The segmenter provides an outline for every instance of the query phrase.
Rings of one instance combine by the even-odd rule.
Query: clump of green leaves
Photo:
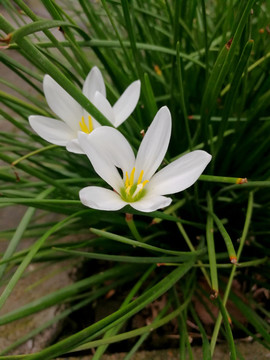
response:
[[[177,317],[181,336],[179,343],[181,358],[188,352],[192,354],[188,339],[187,319],[191,319],[198,327],[198,333],[202,339],[204,358],[211,359],[219,336],[227,340],[232,359],[238,358],[227,302],[229,298],[250,323],[247,328],[232,317],[233,330],[237,335],[237,328],[269,349],[269,312],[257,302],[253,288],[262,288],[269,292],[269,248],[268,244],[270,207],[270,142],[270,121],[269,113],[270,95],[269,64],[270,44],[268,24],[269,2],[251,0],[243,1],[154,1],[128,0],[92,2],[87,0],[44,0],[38,5],[47,12],[43,18],[22,0],[1,2],[8,16],[0,16],[1,42],[0,61],[17,76],[14,82],[8,76],[0,79],[6,90],[0,92],[2,104],[0,111],[1,120],[13,125],[12,131],[1,130],[0,208],[25,206],[25,213],[16,229],[5,229],[0,233],[7,246],[0,262],[0,277],[5,289],[0,298],[0,308],[4,305],[29,264],[36,261],[59,261],[69,258],[84,258],[91,264],[106,263],[106,270],[74,283],[0,317],[0,326],[53,305],[69,302],[71,308],[34,332],[39,333],[55,321],[86,305],[90,306],[111,289],[128,289],[128,294],[118,311],[33,355],[24,355],[31,359],[52,359],[69,351],[96,348],[94,359],[99,359],[110,343],[137,336],[137,342],[127,355],[126,360],[137,350],[152,330]],[[194,187],[173,196],[173,204],[165,210],[143,215],[130,208],[111,213],[85,209],[78,199],[78,191],[85,186],[103,184],[85,157],[69,153],[65,149],[50,145],[33,133],[28,123],[28,116],[34,114],[53,116],[44,99],[41,83],[45,73],[52,77],[103,125],[107,120],[82,94],[80,89],[87,74],[94,65],[98,65],[106,79],[109,100],[112,104],[132,81],[140,79],[142,86],[140,102],[132,116],[119,128],[134,148],[138,148],[142,129],[146,130],[159,108],[166,104],[172,113],[173,131],[166,163],[191,150],[204,149],[213,155],[208,171]],[[122,325],[138,312],[166,292],[169,301],[151,325],[133,331],[121,332]],[[194,308],[192,298],[198,298],[210,313],[202,295],[210,296],[220,312],[209,335]],[[18,245],[26,237],[35,237],[35,241],[28,249],[17,251]],[[62,216],[39,224],[38,208],[42,215],[54,213]],[[231,289],[235,279],[247,298],[247,304]],[[2,350],[2,360],[5,354],[35,334],[29,333],[8,348]],[[80,234],[84,238],[75,242],[59,241],[66,236]],[[208,284],[208,291],[202,285],[203,280]]]

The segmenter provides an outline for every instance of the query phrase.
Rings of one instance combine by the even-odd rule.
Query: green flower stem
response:
[[[242,234],[240,241],[240,243],[237,254],[238,261],[239,261],[242,251],[248,232],[249,227],[250,225],[253,207],[254,202],[253,197],[253,192],[250,192],[249,194],[247,210],[246,217]],[[223,314],[219,313],[215,326],[212,336],[210,347],[211,347],[211,354],[213,355],[218,335],[222,320]],[[236,264],[234,264],[229,278],[222,302],[224,307],[226,307],[226,304],[231,290],[232,284],[235,274],[237,268]]]
[[[177,226],[180,232],[187,244],[191,252],[195,252],[196,250],[193,245],[184,228],[182,224],[181,223],[177,223]],[[197,261],[204,276],[210,287],[211,287],[211,282],[208,273],[203,265],[202,261],[200,260]]]
[[[133,219],[133,214],[126,213],[125,219],[128,226],[135,239],[140,242],[144,241],[143,240],[137,229],[136,225]]]

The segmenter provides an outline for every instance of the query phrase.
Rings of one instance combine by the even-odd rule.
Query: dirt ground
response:
[[[237,348],[240,352],[245,360],[270,360],[270,350],[266,349],[257,343],[246,343],[242,342],[237,344]],[[179,352],[175,349],[166,349],[168,350],[150,351],[146,351],[138,352],[132,356],[132,360],[186,360],[184,359],[180,359]],[[222,345],[218,345],[212,360],[230,360],[230,355],[228,349]],[[103,355],[101,360],[123,360],[126,355],[125,353],[119,353],[111,355]],[[203,360],[202,350],[199,346],[194,349],[194,360]],[[66,357],[56,360],[91,360],[93,356],[86,356],[84,357]],[[188,355],[185,359],[189,359]]]

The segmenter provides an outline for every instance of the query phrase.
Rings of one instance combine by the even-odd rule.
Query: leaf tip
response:
[[[239,178],[236,180],[236,184],[243,184],[248,182],[247,178]]]

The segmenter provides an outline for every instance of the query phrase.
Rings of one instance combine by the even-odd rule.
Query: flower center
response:
[[[82,118],[80,122],[79,123],[81,130],[85,133],[90,134],[93,130],[93,123],[90,115],[88,115],[88,127],[85,122],[84,116],[82,116]]]
[[[124,200],[128,202],[133,202],[138,200],[143,196],[144,192],[143,190],[145,186],[149,181],[150,180],[146,180],[142,181],[143,179],[144,172],[143,170],[141,171],[138,179],[137,182],[134,182],[135,168],[135,167],[131,170],[130,177],[128,173],[126,170],[125,177],[125,185],[121,190],[121,195],[123,199]]]

